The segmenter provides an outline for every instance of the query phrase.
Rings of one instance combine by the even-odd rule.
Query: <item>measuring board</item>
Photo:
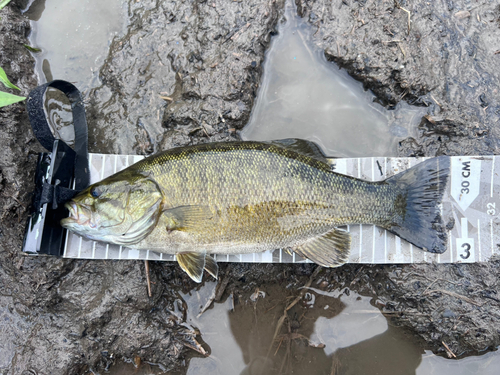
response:
[[[500,253],[500,178],[500,156],[458,156],[451,158],[450,180],[443,198],[442,211],[444,222],[454,222],[453,228],[449,233],[448,250],[442,254],[433,254],[420,249],[381,228],[368,224],[348,226],[346,229],[352,234],[350,263],[384,264],[389,263],[438,263],[483,262]],[[137,250],[88,240],[68,231],[63,256],[69,258],[92,259],[141,259],[174,261],[175,255],[157,253],[145,250]],[[372,158],[328,159],[336,172],[371,181],[380,181],[422,162],[425,158],[413,158],[373,157]],[[91,184],[123,169],[142,159],[143,156],[129,155],[90,154]],[[295,254],[291,255],[282,249],[262,253],[235,255],[213,255],[217,262],[302,263],[311,262]]]

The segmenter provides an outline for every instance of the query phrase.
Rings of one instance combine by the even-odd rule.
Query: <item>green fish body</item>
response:
[[[370,182],[335,173],[315,144],[299,140],[285,140],[272,142],[239,142],[206,144],[169,150],[144,159],[122,171],[91,186],[73,199],[67,206],[71,216],[61,222],[63,226],[89,238],[131,247],[178,255],[179,264],[199,283],[204,268],[216,277],[217,265],[206,253],[235,254],[259,252],[281,248],[287,248],[324,266],[335,267],[348,261],[350,246],[350,234],[337,227],[354,224],[373,224],[388,229],[417,246],[432,252],[443,252],[446,248],[446,234],[438,206],[448,179],[449,159],[445,157],[430,159],[400,174],[381,182]]]

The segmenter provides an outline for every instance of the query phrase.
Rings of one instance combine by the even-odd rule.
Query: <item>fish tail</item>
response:
[[[389,223],[385,228],[416,246],[432,253],[443,253],[447,250],[448,235],[446,226],[441,215],[440,204],[448,182],[450,166],[450,157],[442,156],[427,160],[386,180],[387,184],[393,184],[396,188],[396,199],[394,205],[394,214]]]

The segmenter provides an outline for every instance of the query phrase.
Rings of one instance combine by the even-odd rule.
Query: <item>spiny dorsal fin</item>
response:
[[[347,262],[349,257],[350,251],[351,236],[348,232],[335,228],[334,229],[320,237],[309,241],[293,249],[294,252],[322,266],[329,267],[337,267]]]
[[[218,267],[217,263],[212,256],[208,255],[205,258],[205,265],[204,269],[212,276],[216,279],[218,278]]]
[[[177,230],[181,230],[188,231],[203,223],[212,218],[212,214],[210,210],[207,206],[201,206],[194,205],[190,206],[181,206],[170,209],[164,210],[163,213],[167,218],[167,231]]]
[[[205,253],[196,253],[192,252],[190,253],[180,253],[176,254],[177,261],[180,266],[195,282],[200,283],[202,280],[203,271],[206,263],[205,258]]]
[[[329,164],[326,156],[318,145],[314,142],[306,140],[294,138],[286,138],[288,139],[273,140],[267,142],[269,143],[278,145],[294,151],[300,154],[305,155],[320,161]],[[336,158],[334,157],[328,157],[331,158]]]

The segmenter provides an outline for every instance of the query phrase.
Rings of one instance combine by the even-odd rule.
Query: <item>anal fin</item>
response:
[[[347,232],[337,228],[335,228],[320,237],[312,239],[301,245],[293,248],[293,251],[302,256],[322,266],[329,267],[337,267],[343,265],[348,261],[350,253],[351,235]]]

